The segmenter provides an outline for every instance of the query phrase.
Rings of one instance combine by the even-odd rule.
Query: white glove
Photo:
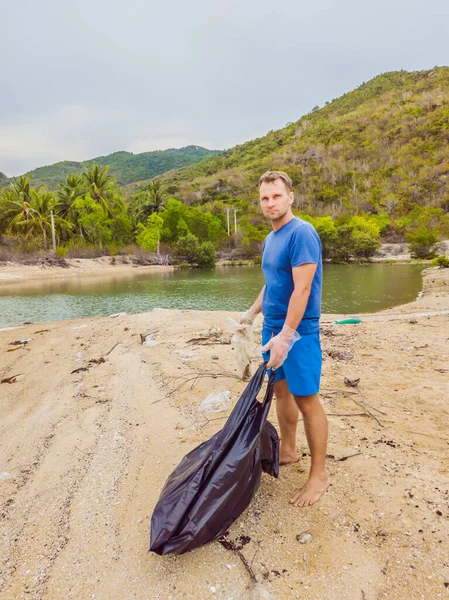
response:
[[[268,343],[264,345],[261,349],[262,352],[270,351],[270,357],[266,368],[276,369],[282,366],[288,354],[295,342],[299,340],[301,336],[299,335],[297,331],[286,325],[284,325],[280,333],[270,339]]]
[[[256,316],[255,314],[251,312],[251,309],[248,309],[242,316],[240,320],[240,324],[253,325],[254,320]]]

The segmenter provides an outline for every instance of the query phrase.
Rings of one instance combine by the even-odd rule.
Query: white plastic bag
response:
[[[229,332],[233,333],[232,342],[235,346],[237,355],[237,359],[238,373],[240,378],[243,379],[250,377],[250,368],[252,348],[254,344],[254,333],[252,325],[239,323],[228,317],[227,322],[227,328]]]
[[[229,407],[230,402],[231,398],[231,394],[229,390],[224,391],[216,393],[211,393],[204,399],[199,408],[198,412],[206,414],[211,414],[224,411]]]

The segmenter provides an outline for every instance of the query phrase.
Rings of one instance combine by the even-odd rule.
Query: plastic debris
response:
[[[347,318],[349,319],[337,320],[336,319],[335,324],[356,324],[361,323],[361,319],[359,318]]]
[[[253,326],[248,324],[241,324],[228,317],[227,322],[227,330],[233,334],[231,341],[235,346],[237,354],[238,373],[240,378],[244,379],[250,376],[250,368],[252,348],[254,344],[254,335]]]
[[[0,481],[4,481],[12,478],[12,475],[9,473],[5,471],[0,473]]]
[[[144,346],[151,347],[157,346],[159,343],[159,342],[153,339],[145,339],[145,341],[143,343]]]
[[[299,543],[304,544],[312,543],[313,537],[309,532],[305,532],[305,533],[297,535],[296,538]]]
[[[79,325],[74,326],[70,329],[75,330],[79,330],[87,327],[87,324],[81,324]]]
[[[231,399],[231,392],[228,390],[216,393],[211,393],[204,399],[199,408],[197,412],[208,414],[216,413],[224,411],[228,409]]]
[[[109,315],[110,318],[114,318],[122,316],[124,316],[128,313],[124,312],[120,312],[118,313],[117,313]]]

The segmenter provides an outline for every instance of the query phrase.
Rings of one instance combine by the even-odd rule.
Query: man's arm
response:
[[[312,282],[318,265],[314,263],[307,263],[297,267],[293,267],[292,272],[294,284],[294,290],[290,298],[285,324],[292,329],[296,330],[303,317],[304,313],[306,309],[311,290]]]

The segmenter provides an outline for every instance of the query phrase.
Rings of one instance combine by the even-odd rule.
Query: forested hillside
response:
[[[449,190],[447,183],[449,168],[449,66],[420,72],[394,72],[380,75],[351,92],[311,112],[280,130],[233,148],[218,156],[165,177],[171,191],[187,202],[202,202],[242,195],[254,197],[258,176],[267,169],[281,169],[288,172],[294,183],[298,207],[306,212],[338,215],[343,211],[386,212],[390,214],[405,214],[415,204],[449,209]]]
[[[154,251],[162,244],[163,250],[195,264],[212,265],[216,249],[238,258],[260,256],[261,243],[270,229],[259,208],[257,186],[259,176],[266,170],[285,170],[293,180],[295,196],[294,212],[313,223],[322,239],[324,257],[336,261],[347,261],[352,258],[367,259],[373,256],[382,241],[407,241],[414,257],[428,258],[433,255],[436,241],[449,237],[449,66],[426,71],[385,73],[320,108],[316,107],[297,122],[287,124],[284,128],[174,171],[176,161],[199,159],[210,151],[197,147],[140,155],[120,153],[97,159],[95,164],[86,164],[82,174],[65,174],[55,193],[37,185],[42,181],[43,169],[37,169],[31,176],[22,177],[0,190],[0,233],[7,242],[33,252],[40,247],[48,247],[50,236],[50,212],[54,211],[59,255],[79,253],[87,248],[120,252],[126,246]],[[60,163],[46,169],[47,183],[53,185],[62,177],[62,168],[75,169],[74,163]],[[227,232],[226,212],[236,210],[237,231]],[[152,176],[148,171],[144,158],[153,157]]]
[[[90,166],[94,164],[110,167],[110,174],[115,177],[119,185],[125,185],[135,181],[150,179],[167,171],[197,162],[207,157],[219,153],[194,145],[178,149],[172,149],[135,154],[123,151],[116,152],[109,155],[93,158],[82,163],[74,161],[65,161],[37,168],[27,174],[32,176],[33,185],[37,186],[43,184],[53,190],[58,188],[58,184],[64,182],[68,175],[81,173],[85,165]]]

